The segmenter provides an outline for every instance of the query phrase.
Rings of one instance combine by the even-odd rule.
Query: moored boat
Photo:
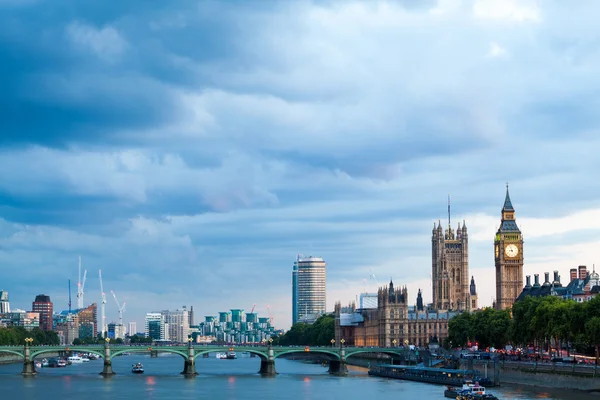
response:
[[[368,373],[369,375],[422,382],[460,387],[467,380],[475,381],[479,379],[479,372],[475,370],[466,370],[438,368],[385,364],[379,364],[371,367]]]
[[[132,364],[132,373],[140,374],[144,372],[144,369],[142,363],[138,363]]]
[[[236,359],[237,357],[236,353],[232,351],[228,351],[225,358],[228,359]]]

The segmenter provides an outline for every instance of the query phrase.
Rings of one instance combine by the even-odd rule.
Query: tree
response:
[[[596,316],[588,321],[585,325],[585,329],[588,336],[591,342],[595,347],[596,364],[598,365],[600,356],[599,352],[600,340],[600,317]]]
[[[331,338],[334,338],[335,332],[335,317],[331,314],[327,314],[320,317],[314,324],[298,323],[293,325],[290,330],[283,335],[274,339],[274,344],[279,345],[295,345],[318,346],[323,346],[330,345]]]

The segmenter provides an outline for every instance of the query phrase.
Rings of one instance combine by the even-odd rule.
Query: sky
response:
[[[144,313],[193,305],[197,319],[236,307],[268,316],[268,304],[276,328],[291,326],[291,270],[296,254],[319,256],[327,261],[327,307],[353,301],[360,292],[371,291],[393,279],[395,285],[405,285],[413,302],[420,287],[426,302],[431,301],[431,231],[436,220],[447,221],[447,195],[451,195],[452,225],[464,220],[469,231],[469,273],[475,277],[481,305],[490,306],[495,295],[493,239],[499,223],[507,182],[524,239],[525,275],[558,270],[565,283],[569,268],[600,262],[599,112],[600,106],[600,4],[596,1],[471,0],[375,1],[145,1],[93,2],[77,0],[0,0],[0,269],[0,290],[8,290],[12,308],[30,309],[36,294],[49,294],[56,309],[67,309],[69,278],[75,300],[79,255],[86,270],[85,303],[101,301],[98,270],[102,269],[108,322],[118,320],[111,289],[125,305],[124,319],[143,327]]]

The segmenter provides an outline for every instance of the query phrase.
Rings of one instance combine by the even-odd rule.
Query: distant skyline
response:
[[[0,113],[0,290],[8,290],[12,307],[28,309],[37,294],[48,294],[57,310],[68,308],[68,278],[72,281],[72,302],[75,306],[78,256],[88,271],[84,301],[101,303],[98,269],[102,270],[108,322],[119,320],[111,289],[126,306],[123,318],[143,326],[145,312],[193,305],[197,320],[233,308],[254,309],[266,317],[269,304],[276,328],[289,328],[292,317],[292,267],[297,253],[322,257],[327,261],[327,307],[355,300],[359,294],[390,282],[407,286],[411,303],[421,287],[425,302],[431,302],[431,230],[434,222],[447,220],[447,195],[451,195],[453,228],[465,219],[469,234],[469,269],[476,281],[480,305],[491,305],[495,292],[493,242],[508,180],[517,222],[524,236],[524,275],[558,270],[564,282],[570,268],[585,263],[592,270],[600,247],[599,125],[600,59],[596,38],[600,36],[600,3],[522,0],[324,1],[263,2],[259,1],[172,1],[162,4],[133,0],[111,3],[70,0],[0,0]]]

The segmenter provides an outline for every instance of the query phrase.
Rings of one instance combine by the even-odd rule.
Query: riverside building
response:
[[[310,256],[306,257],[298,255],[293,265],[292,278],[292,321],[294,325],[299,322],[312,323],[320,316],[324,314],[326,310],[326,263],[323,258]]]

